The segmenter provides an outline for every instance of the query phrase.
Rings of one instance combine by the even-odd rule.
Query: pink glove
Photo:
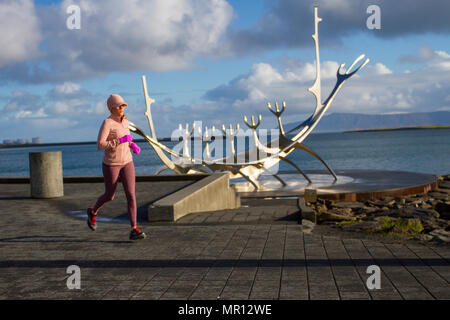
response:
[[[131,148],[135,154],[139,154],[141,150],[141,149],[138,145],[133,142],[130,145]]]
[[[133,138],[131,135],[126,135],[120,138],[118,138],[119,142],[122,143],[128,142],[132,142]]]

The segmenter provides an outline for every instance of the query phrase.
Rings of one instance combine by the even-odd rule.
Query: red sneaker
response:
[[[93,214],[93,212],[92,208],[88,208],[87,210],[88,220],[87,218],[87,223],[90,229],[94,231],[96,230],[96,215]]]
[[[146,234],[138,229],[139,228],[134,228],[130,233],[129,239],[131,240],[135,240],[144,239],[146,238]]]

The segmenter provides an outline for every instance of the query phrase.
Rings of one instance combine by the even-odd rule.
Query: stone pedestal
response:
[[[298,208],[300,209],[301,213],[302,225],[304,221],[308,221],[314,223],[312,224],[317,224],[318,222],[318,218],[315,211],[308,206],[306,205],[304,197],[299,197],[298,200]]]
[[[235,209],[241,207],[241,201],[233,186],[229,185],[229,173],[214,173],[209,176],[202,179],[184,188],[153,203],[148,210],[148,221],[152,222],[165,221],[174,222],[188,214],[202,212]]]
[[[31,196],[33,198],[55,198],[64,196],[63,187],[62,156],[62,151],[53,151],[51,152],[43,152],[29,153],[30,180]]]

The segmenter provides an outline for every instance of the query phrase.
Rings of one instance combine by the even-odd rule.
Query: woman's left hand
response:
[[[139,154],[141,150],[141,149],[136,143],[132,142],[130,145],[131,148],[135,154]]]

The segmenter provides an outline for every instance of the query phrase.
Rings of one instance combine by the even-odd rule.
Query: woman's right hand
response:
[[[133,141],[130,145],[130,147],[133,151],[135,154],[139,154],[141,150],[141,148],[135,144]]]
[[[129,135],[126,135],[122,137],[118,138],[119,142],[121,143],[132,142],[133,138],[132,136],[128,134]]]

